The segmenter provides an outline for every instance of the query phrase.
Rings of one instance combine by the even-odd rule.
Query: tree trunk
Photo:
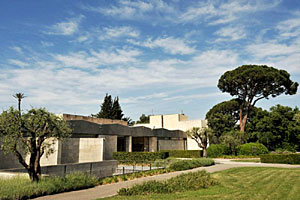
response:
[[[203,149],[203,157],[206,158],[207,158],[207,151],[206,147],[202,147]]]
[[[29,176],[31,181],[34,182],[39,182],[40,178],[41,178],[41,174],[40,159],[39,153],[32,153],[30,159],[30,161],[28,171]]]

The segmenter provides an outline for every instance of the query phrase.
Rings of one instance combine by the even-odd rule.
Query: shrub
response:
[[[131,163],[142,163],[156,160],[157,159],[163,159],[167,158],[167,153],[165,152],[114,152],[113,155],[113,157],[115,160],[128,162]]]
[[[300,164],[300,154],[266,154],[264,155],[260,155],[261,163],[274,163],[291,164]]]
[[[99,184],[97,177],[87,175],[83,173],[73,173],[67,175],[63,177],[43,177],[38,183],[32,182],[26,177],[14,177],[10,179],[0,179],[0,199],[27,199],[45,195],[48,195],[63,192],[74,190],[87,188],[95,186]]]
[[[208,166],[214,165],[214,161],[212,159],[208,159],[202,158],[201,159],[185,160],[179,160],[174,162],[170,164],[169,169],[171,170],[178,171],[190,169],[199,167]]]
[[[258,143],[248,143],[241,145],[239,148],[238,154],[241,155],[255,155],[266,154],[268,153],[268,149],[262,144]]]
[[[159,152],[164,152],[168,154],[169,157],[182,158],[198,158],[202,157],[203,153],[202,150],[163,150]]]
[[[221,144],[212,144],[208,147],[207,152],[208,157],[214,158],[221,157],[221,156],[226,154],[228,152],[228,148],[225,145]]]
[[[203,188],[207,188],[210,186],[217,184],[217,183],[214,179],[210,177],[210,174],[204,171],[199,171],[197,172],[189,173],[180,175],[167,180],[162,182],[156,181],[150,181],[142,184],[136,185],[131,188],[123,188],[118,191],[119,196],[120,195],[126,196],[137,195],[142,195],[154,193],[170,193],[187,191],[192,190],[197,190]]]

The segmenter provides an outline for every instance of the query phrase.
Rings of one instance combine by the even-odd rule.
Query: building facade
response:
[[[205,120],[188,120],[188,116],[183,114],[172,114],[168,115],[150,115],[150,122],[147,124],[138,124],[134,126],[139,127],[146,127],[156,130],[154,129],[159,129],[161,128],[169,130],[179,130],[184,132],[194,127],[198,127],[202,128],[207,127],[207,121]],[[196,150],[200,149],[198,145],[195,141],[190,138],[187,138],[187,150]]]

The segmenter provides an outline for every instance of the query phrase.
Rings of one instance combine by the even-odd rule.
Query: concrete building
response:
[[[161,150],[170,150],[175,149],[182,150],[187,149],[187,144],[186,135],[183,131],[177,130],[168,130],[162,127],[153,129],[145,127],[128,127],[127,122],[119,120],[101,119],[83,116],[63,114],[62,116],[67,122],[72,129],[72,136],[61,141],[59,141],[53,138],[48,139],[48,142],[51,142],[54,153],[47,157],[42,157],[41,162],[41,166],[56,165],[74,163],[79,163],[96,162],[113,159],[113,152],[120,151],[132,152],[133,151],[146,151],[153,152]],[[0,169],[15,168],[22,167],[13,155],[4,155],[0,150]]]
[[[188,120],[188,116],[183,114],[172,114],[168,115],[150,115],[150,122],[147,124],[138,124],[134,126],[137,127],[146,127],[156,130],[154,129],[159,129],[161,128],[169,130],[179,130],[184,132],[194,127],[198,127],[202,128],[207,127],[207,123],[206,120]],[[195,141],[190,138],[187,138],[187,150],[196,150],[200,149]]]

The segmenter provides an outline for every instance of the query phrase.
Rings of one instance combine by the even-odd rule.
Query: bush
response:
[[[165,152],[114,152],[113,154],[113,158],[116,160],[121,161],[125,161],[131,163],[142,163],[151,161],[155,161],[157,159],[164,159],[168,157],[168,154]]]
[[[199,167],[208,166],[214,165],[214,161],[212,159],[208,159],[202,158],[201,159],[185,160],[179,160],[174,162],[170,164],[169,169],[171,170],[178,171],[190,169]]]
[[[172,178],[166,181],[161,182],[157,181],[151,181],[138,185],[136,185],[131,188],[123,188],[118,191],[119,196],[120,195],[126,196],[137,195],[142,195],[154,193],[167,193],[182,192],[192,190],[197,190],[203,188],[207,188],[210,186],[217,184],[217,183],[214,179],[210,177],[210,174],[204,171],[199,171],[197,172],[189,173],[180,175]]]
[[[265,155],[260,155],[261,163],[274,163],[291,164],[300,164],[300,154],[267,154]]]
[[[87,188],[92,187],[98,185],[98,178],[91,176],[86,175],[82,173],[72,173],[74,174],[69,174],[63,177],[43,177],[38,183],[34,182],[30,182],[29,178],[23,177],[14,177],[10,179],[0,179],[0,199],[7,199],[5,200],[14,199],[27,199],[45,195],[48,195],[63,192],[74,190]]]
[[[255,155],[253,156],[257,155],[266,154],[268,153],[268,149],[262,144],[258,143],[248,143],[241,145],[239,148],[238,155]]]
[[[208,157],[213,158],[221,157],[223,155],[227,154],[228,150],[228,149],[225,145],[221,144],[212,144],[208,147],[207,152]]]
[[[170,157],[181,158],[198,158],[202,157],[203,154],[202,150],[163,150],[159,152],[161,152],[168,153],[166,154]]]

